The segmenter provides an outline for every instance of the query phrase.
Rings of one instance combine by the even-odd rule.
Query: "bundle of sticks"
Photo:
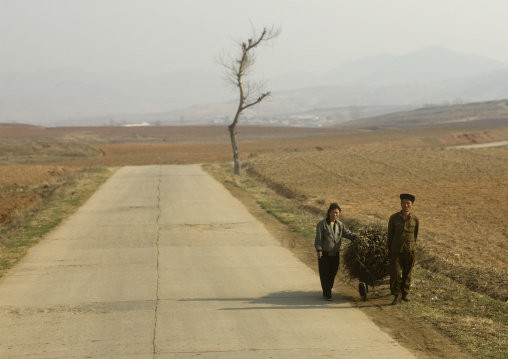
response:
[[[342,257],[342,262],[348,274],[350,280],[356,279],[367,284],[372,285],[386,277],[389,273],[389,259],[387,247],[387,234],[386,230],[379,228],[371,228],[360,230],[358,234],[358,238],[350,243],[343,252]]]

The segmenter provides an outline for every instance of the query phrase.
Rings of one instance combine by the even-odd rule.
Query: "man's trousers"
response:
[[[390,286],[391,294],[397,297],[401,297],[406,298],[409,294],[411,282],[411,276],[415,261],[415,252],[402,252],[400,253],[391,253],[390,260]]]

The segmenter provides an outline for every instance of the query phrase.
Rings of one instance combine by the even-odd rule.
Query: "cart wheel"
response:
[[[367,300],[367,289],[364,283],[360,282],[358,288],[359,288],[359,292],[361,297],[364,301]]]

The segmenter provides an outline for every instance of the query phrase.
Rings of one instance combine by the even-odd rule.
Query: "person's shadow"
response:
[[[239,310],[294,309],[321,309],[325,307],[336,308],[346,308],[350,306],[337,306],[337,304],[345,304],[349,302],[339,295],[335,296],[332,301],[328,301],[323,298],[321,292],[313,291],[280,291],[256,298],[244,298],[240,297],[234,298],[205,298],[183,299],[178,301],[201,301],[238,303],[240,305],[221,308],[220,310]],[[245,306],[245,303],[252,304],[249,306]]]

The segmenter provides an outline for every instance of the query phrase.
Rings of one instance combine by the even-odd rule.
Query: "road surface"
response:
[[[332,303],[322,300],[318,275],[281,246],[251,214],[217,182],[195,165],[125,167],[116,172],[78,211],[29,252],[27,256],[0,281],[0,358],[66,358],[144,359],[189,358],[289,358],[294,359],[325,358],[413,358],[411,354],[378,328],[361,312],[336,295]]]

